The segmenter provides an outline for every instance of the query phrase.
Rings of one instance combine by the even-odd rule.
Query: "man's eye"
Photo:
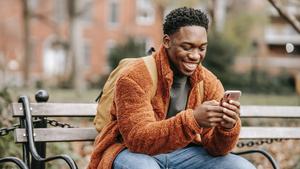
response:
[[[207,49],[203,47],[204,48],[200,48],[200,51],[205,51]]]
[[[183,49],[187,51],[192,50],[192,47],[190,46],[182,46]]]

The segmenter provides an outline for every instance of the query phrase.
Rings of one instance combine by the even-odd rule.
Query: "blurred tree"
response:
[[[71,87],[75,87],[76,92],[79,94],[84,90],[85,90],[85,86],[83,78],[82,70],[81,70],[83,66],[82,65],[83,61],[81,61],[80,53],[83,53],[79,50],[81,49],[80,45],[81,39],[81,29],[82,31],[79,21],[79,16],[80,16],[77,9],[77,5],[78,1],[76,0],[68,0],[67,7],[69,27],[69,38],[68,42],[69,46],[68,51],[68,58],[67,60],[71,63],[71,67],[70,67],[67,81],[70,82]]]
[[[129,37],[126,43],[117,45],[116,47],[112,48],[110,53],[109,56],[109,64],[112,69],[112,70],[118,65],[119,61],[125,58],[134,58],[144,56],[146,55],[145,50],[145,44],[139,43],[136,41],[131,37]]]
[[[164,16],[164,14],[166,10],[167,9],[171,7],[182,7],[184,6],[193,7],[199,4],[199,0],[190,0],[180,1],[164,0],[150,0],[154,3],[158,10],[157,13],[159,17],[163,22]]]
[[[23,18],[24,22],[23,26],[24,36],[24,50],[23,67],[23,73],[24,87],[28,87],[29,85],[30,69],[32,61],[31,57],[31,53],[30,36],[30,17],[31,13],[28,6],[28,0],[22,0],[23,14]]]
[[[212,28],[216,30],[213,31],[222,32],[223,32],[223,30],[226,19],[225,20],[227,11],[226,9],[227,5],[227,0],[213,0],[208,3],[208,7],[211,18],[211,24],[213,25]]]
[[[240,9],[233,9],[234,7],[230,7],[232,8],[230,12],[228,12],[226,20],[225,27],[223,32],[223,36],[226,36],[226,38],[231,40],[231,43],[235,43],[234,44],[237,48],[237,54],[242,54],[246,53],[253,52],[253,48],[252,47],[253,41],[256,41],[261,39],[260,35],[261,35],[262,30],[257,30],[267,23],[267,18],[265,14],[263,13],[257,12],[254,14],[250,11],[245,11],[241,12]],[[257,25],[261,25],[258,28]]]
[[[8,62],[6,57],[5,56],[6,51],[7,53],[7,48],[6,43],[1,43],[0,42],[1,47],[0,45],[0,52],[1,50],[0,55],[0,78],[4,80],[1,80],[0,82],[0,86],[5,86],[6,73],[7,63]],[[6,31],[5,27],[1,22],[0,25],[0,36],[3,41],[4,42],[8,41],[7,40]],[[1,89],[3,87],[0,87],[0,91]]]
[[[32,18],[34,18],[42,22],[46,25],[50,27],[55,33],[57,35],[59,31],[58,30],[58,26],[51,20],[49,16],[47,16],[47,13],[38,13],[31,8],[30,8],[29,4],[29,0],[20,0],[23,12],[22,10],[23,24],[22,23],[23,28],[23,36],[24,56],[22,61],[23,77],[23,81],[24,81],[23,85],[25,88],[29,87],[30,83],[30,79],[31,67],[33,61],[32,58],[32,52],[31,37],[30,22]]]
[[[85,4],[83,5],[78,5],[79,0],[66,0],[67,4],[67,9],[65,10],[68,14],[69,30],[69,38],[67,42],[64,42],[61,37],[58,24],[54,21],[47,14],[47,12],[38,12],[38,13],[29,7],[29,0],[20,0],[22,6],[23,12],[23,16],[24,24],[23,22],[24,50],[24,58],[22,62],[23,71],[24,87],[28,87],[29,85],[30,70],[32,62],[32,56],[30,37],[30,19],[35,18],[42,22],[53,30],[56,37],[55,46],[59,45],[63,48],[68,52],[67,63],[68,65],[65,74],[70,87],[74,87],[79,94],[85,87],[82,71],[83,63],[82,59],[83,59],[79,53],[82,53],[81,49],[81,29],[80,18],[86,12],[91,9],[92,1],[88,1],[80,4]]]
[[[211,31],[208,37],[208,39],[209,45],[208,43],[207,53],[203,64],[207,67],[221,80],[225,87],[231,84],[232,78],[234,75],[232,68],[236,54],[236,47],[233,42],[231,44],[231,40],[226,38],[226,37],[215,31]]]
[[[81,43],[83,42],[82,37],[82,24],[81,22],[82,16],[92,8],[92,1],[67,0],[67,8],[69,27],[68,26],[69,32],[68,40],[67,44],[68,48],[68,53],[66,65],[67,68],[65,73],[67,77],[66,81],[69,85],[69,87],[74,87],[76,91],[79,96],[86,88],[86,83],[84,79],[83,69],[84,65],[83,57],[85,57],[81,54],[83,53],[82,48],[83,44]],[[80,3],[80,2],[84,2],[85,3]]]
[[[275,0],[268,0],[271,5],[278,11],[279,15],[285,19],[299,34],[300,32],[300,21],[296,18],[297,17],[291,14],[286,10],[284,8],[284,6],[283,6],[281,1]],[[300,2],[298,1],[293,2],[298,5],[299,6],[300,6]]]

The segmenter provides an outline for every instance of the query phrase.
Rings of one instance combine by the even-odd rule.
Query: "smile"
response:
[[[184,68],[190,71],[193,71],[197,68],[198,64],[193,63],[189,63],[183,62],[183,66],[186,67]]]

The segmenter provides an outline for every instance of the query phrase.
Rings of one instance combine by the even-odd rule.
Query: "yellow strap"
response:
[[[157,75],[157,71],[155,59],[152,55],[148,55],[150,56],[143,57],[143,59],[147,68],[149,72],[153,83],[151,97],[152,99],[155,96],[157,88],[157,80],[158,82],[157,77],[158,79]]]

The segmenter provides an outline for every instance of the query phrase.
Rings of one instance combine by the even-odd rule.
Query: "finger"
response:
[[[223,107],[222,107],[218,105],[214,106],[207,106],[206,109],[208,112],[220,112],[220,114],[223,110]]]
[[[227,103],[224,102],[222,105],[224,107],[235,112],[238,116],[239,118],[240,114],[240,109],[234,105]]]
[[[224,115],[225,115],[236,120],[239,118],[239,114],[236,112],[226,108],[224,108],[223,111]]]
[[[218,123],[224,120],[222,119],[224,118],[220,117],[218,118],[210,118],[208,119],[209,123]]]
[[[226,103],[228,102],[223,102],[222,105],[224,107],[231,110],[235,111],[239,108],[238,107],[232,104]]]
[[[207,116],[210,118],[214,117],[217,118],[222,118],[222,117],[224,113],[222,112],[223,113],[219,112],[208,112]]]
[[[236,120],[232,118],[228,117],[230,116],[225,115],[224,114],[223,119],[225,123],[235,124],[236,122]]]
[[[238,101],[233,100],[229,100],[229,104],[235,105],[237,108],[240,108],[240,102]]]

